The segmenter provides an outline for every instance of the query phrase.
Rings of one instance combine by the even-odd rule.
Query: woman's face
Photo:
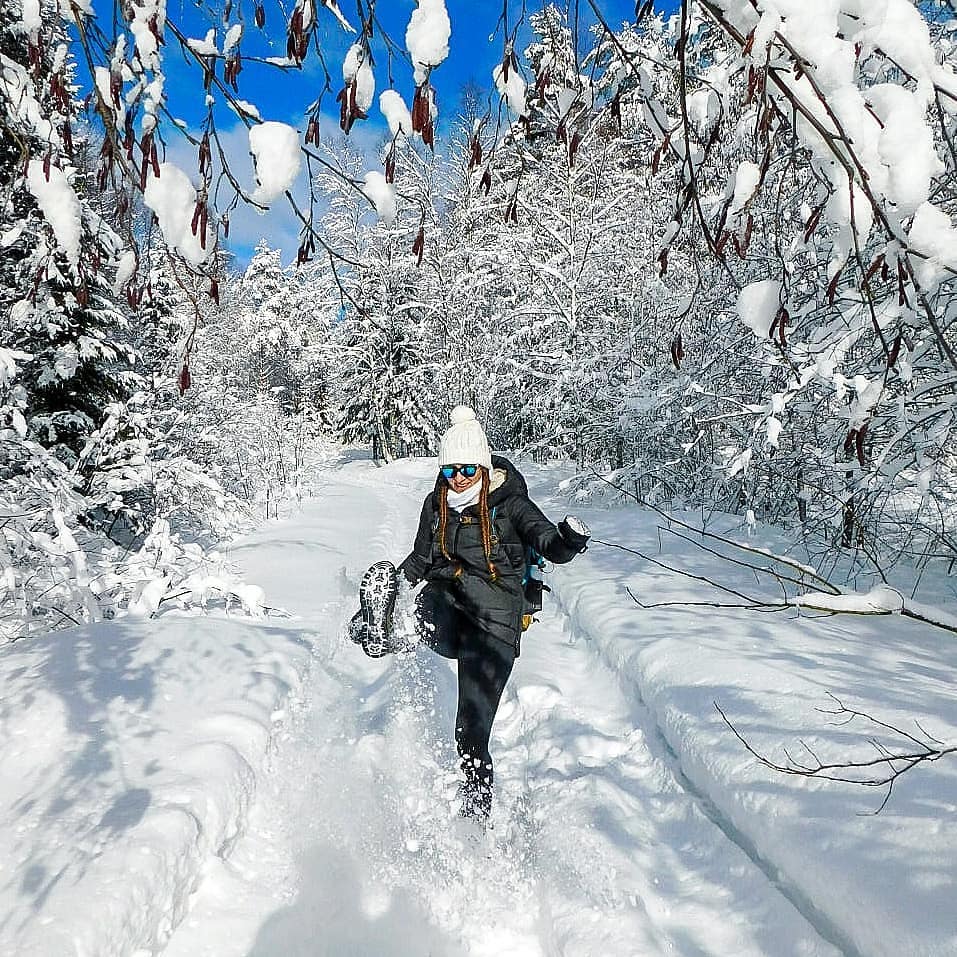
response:
[[[447,480],[451,489],[457,493],[462,493],[480,481],[482,474],[481,466],[471,478],[465,476],[461,471],[457,471],[452,478]]]

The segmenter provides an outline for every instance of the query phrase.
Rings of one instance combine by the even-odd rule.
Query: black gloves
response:
[[[586,550],[590,535],[590,530],[584,522],[572,516],[566,516],[557,526],[560,533],[565,542],[581,554]]]

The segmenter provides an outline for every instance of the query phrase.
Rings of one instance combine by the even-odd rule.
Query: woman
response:
[[[425,499],[412,552],[398,567],[410,583],[426,582],[417,599],[417,612],[422,628],[422,642],[442,656],[458,661],[458,695],[455,738],[465,780],[461,788],[463,815],[486,820],[491,810],[493,771],[489,740],[495,714],[519,649],[525,609],[525,585],[529,547],[555,564],[567,562],[586,548],[589,532],[582,522],[569,517],[555,527],[529,499],[525,479],[507,459],[491,455],[485,434],[470,407],[458,406],[451,414],[451,426],[441,439],[439,458],[440,472],[434,489]],[[377,656],[391,650],[391,621],[397,588],[397,571],[389,562],[371,567],[360,585],[360,611],[353,620],[350,633],[369,655]]]

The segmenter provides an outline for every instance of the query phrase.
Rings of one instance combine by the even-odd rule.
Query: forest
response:
[[[503,10],[494,29],[503,57],[484,89],[472,84],[439,116],[429,80],[447,53],[448,19],[442,0],[421,0],[404,38],[384,35],[370,0],[351,10],[300,0],[288,11],[216,7],[224,38],[190,39],[158,0],[123,2],[110,23],[80,0],[0,0],[0,607],[4,638],[165,607],[258,601],[230,576],[219,547],[235,531],[301,493],[316,438],[368,447],[379,461],[433,453],[451,405],[473,405],[496,447],[573,463],[580,497],[733,514],[779,527],[828,575],[914,587],[927,567],[950,573],[957,558],[955,420],[957,388],[957,78],[954,49],[957,14],[950,0],[844,0],[813,5],[767,0],[687,0],[667,10],[640,3],[631,22],[612,23],[594,1],[585,28],[575,9]],[[280,74],[322,54],[319,29],[350,30],[342,65],[323,59],[327,93],[304,110],[301,129],[266,120],[241,96],[243,60],[262,61],[248,36],[277,30],[286,50]],[[301,229],[296,253],[259,243],[246,265],[229,247],[229,223],[242,203],[263,208],[290,201]],[[176,46],[193,58],[207,118],[187,131],[164,106],[164,60]],[[212,102],[226,103],[247,126],[258,182],[253,192],[240,185],[224,149]],[[355,129],[378,110],[382,132],[372,153],[355,142]],[[406,40],[405,73],[392,89],[392,51]],[[180,169],[166,153],[182,133],[191,167]],[[375,83],[386,49],[390,87],[375,97]],[[289,192],[299,170],[306,170],[307,196]]]

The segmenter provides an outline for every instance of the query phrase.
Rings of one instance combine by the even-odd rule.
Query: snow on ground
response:
[[[448,663],[425,650],[373,662],[342,637],[360,573],[374,559],[405,557],[435,460],[404,461],[381,469],[345,456],[297,517],[267,524],[234,551],[248,578],[295,617],[264,622],[167,616],[148,622],[118,622],[20,643],[0,652],[0,721],[0,954],[202,957],[500,955],[586,957],[613,955],[943,955],[957,952],[957,920],[953,912],[957,774],[951,762],[911,772],[880,816],[858,816],[879,804],[880,794],[774,776],[751,759],[716,715],[713,698],[757,745],[771,752],[796,738],[847,750],[862,743],[854,727],[830,729],[815,708],[827,705],[827,690],[892,722],[926,718],[925,727],[946,740],[957,740],[957,648],[949,636],[897,618],[784,618],[711,609],[637,609],[624,588],[661,600],[691,595],[687,581],[600,546],[553,574],[545,613],[527,635],[492,735],[498,787],[491,837],[482,839],[456,818],[452,726],[456,680]],[[558,496],[555,471],[528,468],[531,483],[553,519],[575,510],[604,538],[658,551],[657,522],[639,510],[572,509]],[[664,535],[662,559],[728,577],[716,560]]]
[[[182,916],[207,860],[226,855],[242,830],[279,707],[292,689],[297,688],[308,657],[308,644],[297,631],[263,627],[257,623],[218,617],[167,617],[151,621],[127,619],[16,642],[0,654],[0,953],[25,957],[116,955],[158,950]]]
[[[952,825],[957,806],[957,760],[922,766],[900,779],[886,808],[875,816],[885,792],[782,776],[762,767],[746,753],[716,712],[715,701],[756,750],[781,761],[786,747],[801,759],[803,741],[824,761],[875,758],[871,737],[906,752],[910,743],[859,721],[840,726],[818,709],[834,709],[833,693],[848,707],[922,736],[914,721],[940,740],[957,743],[957,645],[952,634],[894,616],[875,617],[765,614],[714,608],[641,608],[628,604],[628,589],[646,603],[673,601],[721,601],[723,596],[617,551],[596,545],[576,564],[555,571],[554,593],[581,639],[590,642],[646,706],[694,789],[712,806],[714,820],[754,857],[813,922],[848,954],[930,956],[957,953],[957,834]],[[626,544],[676,566],[743,590],[755,591],[755,579],[658,530],[664,522],[648,512],[579,509],[598,539]]]

